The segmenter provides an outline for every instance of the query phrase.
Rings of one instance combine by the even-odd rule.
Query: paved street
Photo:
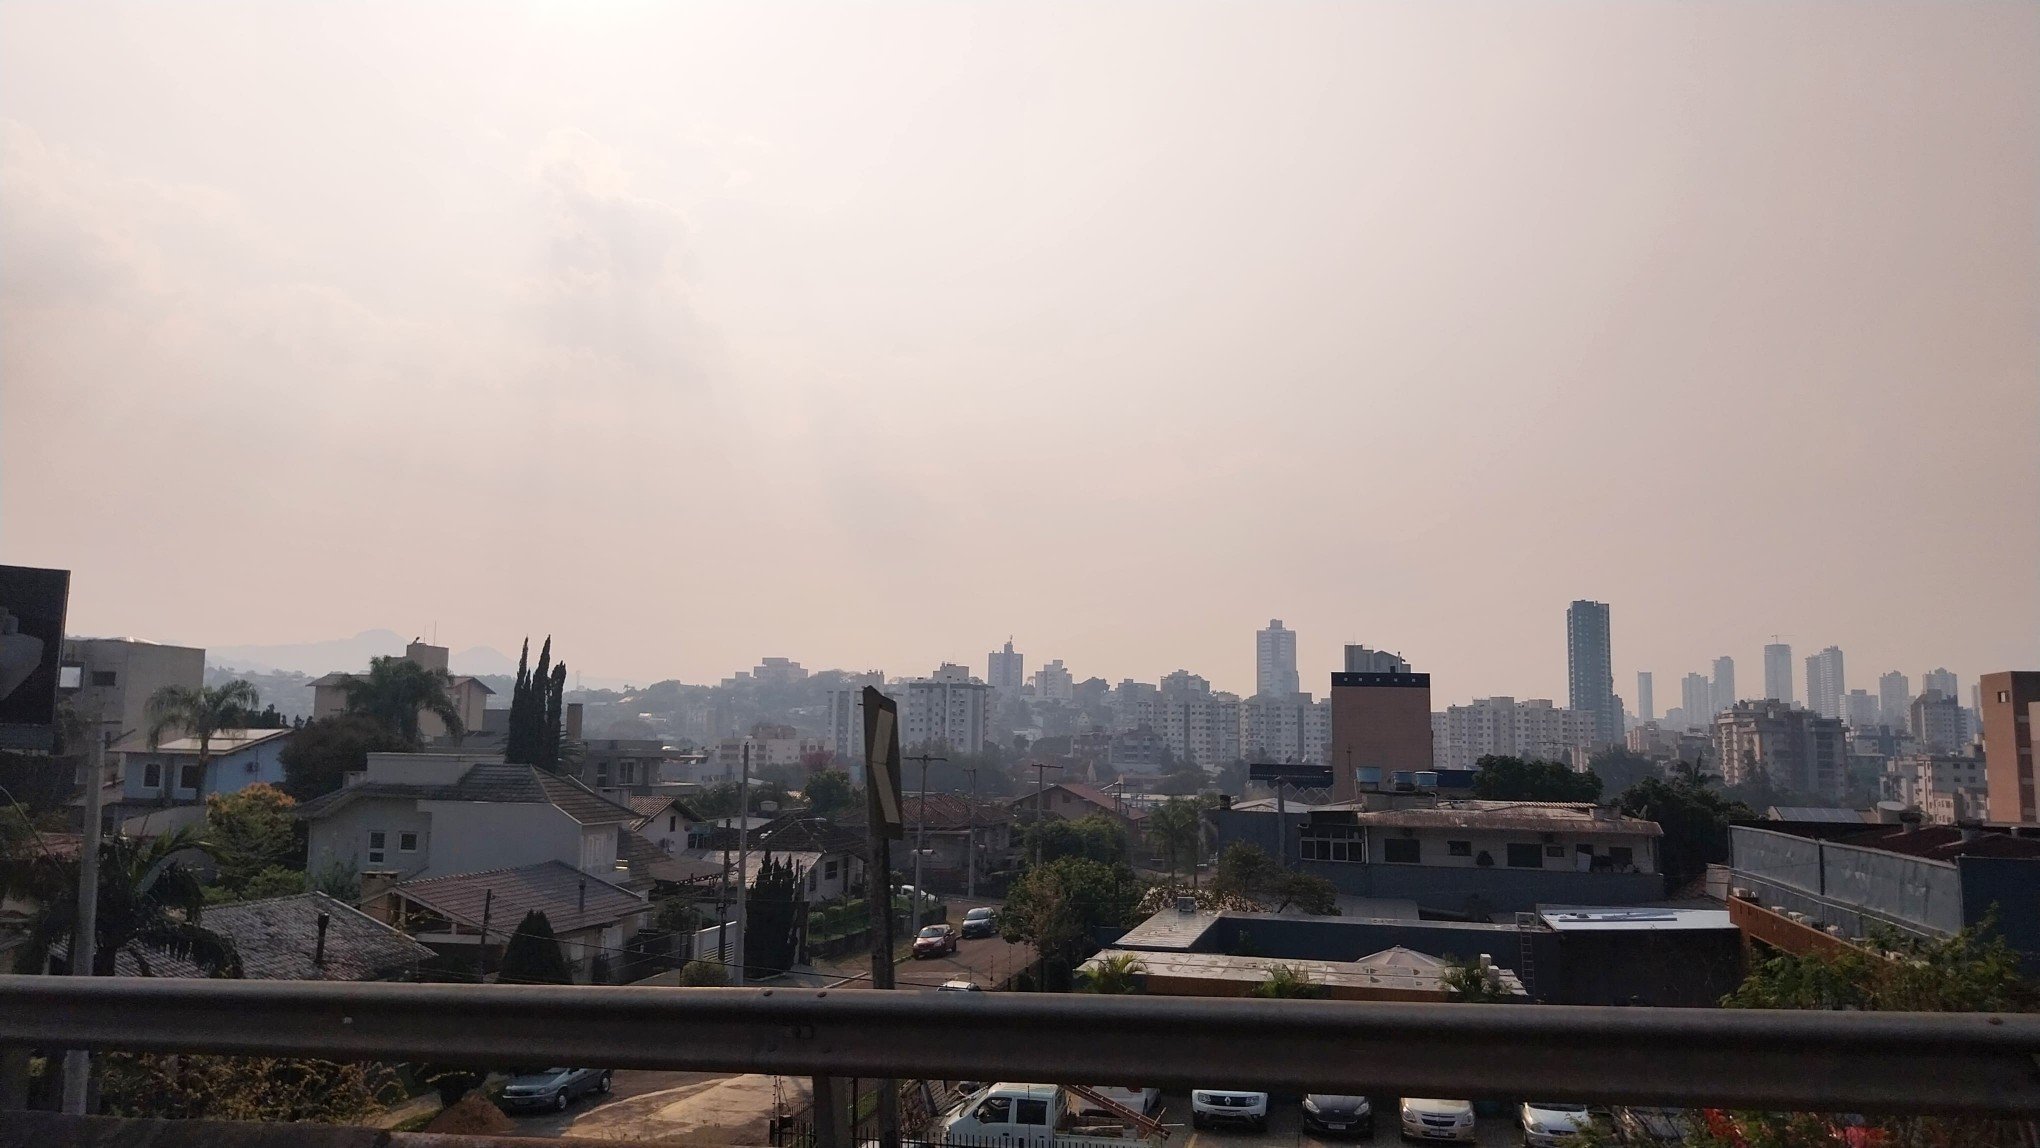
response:
[[[997,936],[962,940],[956,955],[918,960],[903,955],[895,964],[895,980],[900,988],[933,989],[949,979],[968,979],[990,990],[1033,963],[1037,959],[1033,946],[1024,942],[1010,943]],[[870,967],[868,953],[837,958],[814,969],[818,978],[852,979],[851,986],[867,980]],[[949,897],[949,923],[959,925],[968,909],[980,906],[998,907],[999,902],[982,899],[973,901],[960,897]],[[905,954],[909,937],[902,937],[900,951]]]
[[[579,1137],[672,1142],[698,1146],[766,1144],[767,1125],[777,1101],[795,1109],[807,1103],[807,1080],[799,1078],[777,1078],[771,1076],[620,1070],[614,1073],[610,1095],[584,1097],[562,1113],[510,1117],[518,1125],[516,1135],[540,1137]]]

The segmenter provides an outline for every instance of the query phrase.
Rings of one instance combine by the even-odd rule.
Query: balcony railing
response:
[[[0,1046],[276,1055],[498,1065],[510,1061],[811,1076],[1074,1083],[1131,1080],[1166,1088],[1221,1084],[1293,1091],[1351,1091],[1357,1086],[1385,1094],[1882,1113],[1963,1113],[2007,1116],[2040,1114],[2040,1015],[1917,1014],[1221,999],[1069,994],[888,992],[834,989],[690,989],[292,982],[0,976]]]

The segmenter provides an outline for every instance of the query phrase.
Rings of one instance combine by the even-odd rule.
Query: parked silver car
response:
[[[576,1098],[591,1093],[607,1094],[611,1088],[611,1071],[585,1068],[549,1067],[535,1070],[518,1070],[505,1085],[501,1097],[501,1107],[510,1110],[530,1111],[541,1110],[563,1111]]]

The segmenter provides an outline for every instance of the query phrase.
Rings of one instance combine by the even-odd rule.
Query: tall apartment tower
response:
[[[988,656],[988,671],[986,681],[994,689],[1018,693],[1024,682],[1024,656],[1015,650],[1011,639],[1005,642],[1003,649],[991,652]]]
[[[2040,821],[2040,809],[2036,809],[2032,723],[2040,714],[2040,671],[2009,671],[1982,675],[1979,683],[1987,790],[1988,821],[2011,823]]]
[[[1257,631],[1256,678],[1256,694],[1292,697],[1301,691],[1296,657],[1295,632],[1286,628],[1280,619],[1272,619],[1267,628]]]
[[[1713,714],[1733,707],[1736,701],[1735,667],[1732,657],[1722,656],[1714,660],[1711,696],[1712,712],[1708,715],[1711,720]]]
[[[1878,692],[1881,724],[1895,731],[1907,729],[1909,724],[1910,705],[1912,698],[1909,678],[1901,672],[1891,671],[1880,676]]]
[[[1681,700],[1685,723],[1688,728],[1707,729],[1712,727],[1712,713],[1713,685],[1706,676],[1698,673],[1688,673],[1681,681]]]
[[[1795,701],[1791,646],[1784,643],[1771,643],[1764,646],[1765,698],[1790,703]]]
[[[1596,744],[1604,745],[1621,743],[1624,737],[1623,718],[1619,701],[1613,691],[1611,648],[1610,612],[1607,604],[1586,600],[1576,600],[1570,604],[1567,614],[1569,688],[1569,708],[1594,716]]]
[[[1960,699],[1957,674],[1942,667],[1937,668],[1924,674],[1921,688],[1922,692],[1937,690],[1951,699]]]
[[[1843,698],[1846,693],[1843,653],[1838,647],[1831,646],[1806,659],[1807,707],[1824,717],[1839,718],[1843,716]]]
[[[1648,671],[1640,671],[1637,675],[1637,688],[1638,692],[1637,713],[1639,720],[1646,723],[1655,721],[1653,674]]]

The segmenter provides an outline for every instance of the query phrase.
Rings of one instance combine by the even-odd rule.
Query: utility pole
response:
[[[492,911],[493,888],[485,889],[485,898],[477,949],[476,984],[486,984],[486,947]]]
[[[921,770],[918,804],[914,863],[913,928],[917,936],[922,924],[922,912],[925,893],[922,883],[923,877],[923,857],[925,853],[927,772],[930,761],[949,761],[946,757],[928,755],[924,753],[904,759],[919,762]]]
[[[79,886],[76,899],[76,924],[70,951],[71,974],[75,976],[93,976],[96,952],[96,927],[106,735],[103,722],[93,723],[84,796],[83,832],[79,860]],[[69,1115],[86,1115],[90,1071],[90,1054],[83,1050],[66,1050],[63,1065],[62,1111]]]
[[[738,842],[736,921],[736,958],[732,965],[732,983],[739,986],[744,985],[746,977],[747,911],[748,889],[745,878],[748,856],[748,834],[750,771],[752,741],[748,736],[742,744],[739,801]]]
[[[1046,817],[1046,805],[1045,770],[1050,769],[1060,770],[1064,767],[1051,765],[1038,760],[1033,765],[1037,772],[1037,812],[1036,825],[1042,824]],[[1038,830],[1033,835],[1035,839],[1033,854],[1033,864],[1040,865],[1040,834]]]
[[[1278,864],[1285,869],[1289,867],[1286,849],[1286,820],[1285,783],[1278,778],[1274,783],[1276,788],[1277,836],[1278,849],[1277,854]]]
[[[964,767],[970,778],[968,817],[967,862],[967,899],[975,899],[975,874],[977,863],[976,828],[976,802],[977,766]]]

